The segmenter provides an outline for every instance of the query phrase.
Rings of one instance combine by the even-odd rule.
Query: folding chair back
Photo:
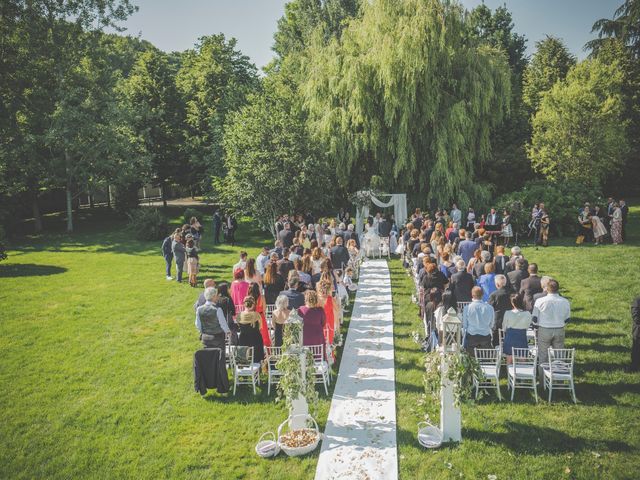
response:
[[[536,402],[538,401],[537,392],[537,376],[536,371],[537,355],[528,348],[512,348],[512,362],[508,367],[508,384],[512,391],[511,400],[513,400],[516,388],[527,388],[533,390]]]
[[[471,303],[472,302],[457,302],[457,310],[458,314],[462,314],[465,307]]]
[[[549,346],[549,365],[543,365],[544,387],[549,390],[548,400],[550,403],[552,396],[553,389],[560,390],[558,389],[568,390],[571,392],[574,403],[577,403],[575,392],[573,370],[575,359],[575,349],[554,349]]]

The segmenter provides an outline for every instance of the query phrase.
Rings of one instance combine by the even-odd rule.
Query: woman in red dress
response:
[[[271,340],[270,334],[268,326],[266,319],[265,311],[266,309],[265,305],[264,298],[261,294],[260,289],[260,285],[255,282],[250,284],[248,295],[254,298],[256,305],[255,311],[260,314],[261,319],[260,326],[260,331],[263,341],[265,347],[272,345]]]
[[[332,345],[334,340],[335,331],[334,310],[333,298],[331,294],[331,283],[324,281],[319,281],[316,288],[318,299],[318,305],[323,307],[325,314],[325,327],[326,335],[325,335],[328,345]]]

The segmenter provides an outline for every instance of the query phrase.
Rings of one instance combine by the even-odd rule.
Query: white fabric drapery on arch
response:
[[[407,220],[407,209],[406,194],[380,194],[380,196],[388,196],[390,197],[389,201],[385,202],[372,195],[370,197],[372,203],[379,207],[383,208],[394,207],[394,218],[399,227]],[[369,215],[369,206],[358,206],[356,212],[356,233],[362,233],[364,228],[364,221]]]

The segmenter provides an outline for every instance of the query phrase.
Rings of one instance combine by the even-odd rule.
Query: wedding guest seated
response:
[[[507,363],[511,363],[513,348],[528,348],[527,336],[526,333],[531,323],[532,317],[531,313],[524,310],[524,305],[522,298],[519,294],[510,294],[510,302],[513,308],[505,312],[503,317],[502,328],[505,333],[503,343],[503,354],[507,355]]]
[[[264,348],[262,336],[260,330],[261,318],[260,314],[255,311],[256,307],[256,302],[253,297],[247,296],[243,302],[245,310],[238,315],[239,338],[238,341],[238,346],[245,346],[254,347],[254,362],[258,363],[264,361]]]
[[[274,346],[281,347],[283,343],[283,329],[291,311],[290,300],[284,295],[279,295],[275,303],[275,308],[272,313],[272,323],[274,327]]]
[[[294,269],[293,262],[289,259],[290,253],[290,249],[285,247],[283,250],[283,254],[282,258],[278,262],[278,272],[283,279],[287,278],[290,271]]]
[[[264,293],[266,304],[274,304],[277,297],[285,288],[285,280],[278,271],[278,264],[274,262],[270,262],[267,266],[263,281],[264,289]]]
[[[200,333],[200,339],[205,347],[214,348],[220,348],[224,353],[225,345],[225,335],[230,332],[224,313],[216,304],[218,297],[218,290],[214,287],[209,287],[204,291],[205,304],[200,306],[196,310],[196,314],[195,325]]]
[[[234,320],[236,313],[235,306],[229,292],[229,284],[225,281],[221,281],[216,287],[218,291],[218,296],[217,305],[222,311],[227,321],[227,325],[231,331],[231,343],[236,346],[237,343],[237,335],[238,327]]]
[[[466,306],[463,311],[463,328],[466,332],[465,337],[465,348],[468,354],[474,356],[475,354],[474,348],[492,348],[492,333],[494,322],[494,312],[493,308],[482,300],[483,293],[482,288],[475,286],[472,290],[472,302]]]
[[[538,275],[538,271],[537,264],[531,263],[528,267],[529,276],[521,281],[521,284],[519,292],[523,299],[526,310],[530,312],[533,310],[533,295],[542,292],[541,279]]]
[[[441,262],[439,268],[443,275],[448,279],[457,271],[455,265],[449,260],[450,256],[449,251],[444,251],[441,256]]]
[[[303,326],[303,345],[325,345],[324,330],[326,319],[324,307],[318,305],[318,294],[313,290],[309,290],[305,292],[305,305],[299,308],[298,312],[302,318]]]
[[[302,307],[304,304],[304,294],[298,291],[299,283],[299,279],[295,276],[290,278],[288,283],[289,288],[280,292],[279,297],[284,296],[288,301],[288,309],[296,309]]]
[[[472,301],[471,294],[472,289],[475,285],[472,275],[466,271],[466,265],[463,259],[459,259],[456,265],[457,272],[451,276],[449,288],[453,292],[456,302],[468,302]]]
[[[493,263],[484,263],[484,274],[479,277],[477,281],[477,285],[482,288],[483,292],[483,296],[482,300],[486,303],[489,299],[489,297],[496,289],[494,267]]]
[[[306,290],[306,285],[309,285],[311,281],[311,277],[308,273],[303,270],[303,262],[300,258],[294,261],[294,271],[297,273],[299,281],[298,290],[301,287],[305,287]],[[291,276],[291,271],[290,274]]]
[[[491,253],[483,249],[480,253],[480,262],[477,262],[474,264],[472,273],[475,279],[479,279],[482,275],[486,274],[485,267],[491,260]]]
[[[249,282],[244,281],[244,270],[239,268],[234,271],[234,279],[231,285],[231,297],[235,305],[242,305],[245,297],[246,297],[249,289]]]

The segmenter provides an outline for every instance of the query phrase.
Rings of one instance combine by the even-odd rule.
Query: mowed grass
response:
[[[194,323],[193,304],[200,290],[165,280],[159,242],[141,242],[132,239],[121,221],[99,214],[90,220],[78,223],[78,232],[71,235],[61,233],[28,239],[10,251],[8,260],[0,263],[0,383],[2,391],[0,398],[0,478],[136,478],[297,479],[314,477],[318,452],[301,458],[288,458],[283,454],[273,460],[261,460],[253,450],[260,434],[275,430],[288,414],[283,402],[275,403],[276,394],[266,395],[266,383],[255,397],[248,386],[240,386],[236,397],[210,392],[205,399],[193,390],[192,355],[200,346]],[[272,241],[246,220],[237,234],[239,246],[212,247],[211,228],[207,225],[200,278],[229,279],[241,248],[256,256],[261,246]],[[321,393],[317,419],[323,428],[331,398]],[[171,211],[177,222],[182,210]]]
[[[398,259],[390,261],[392,275],[395,340],[400,478],[433,479],[464,478],[485,479],[494,474],[500,479],[638,479],[640,475],[640,375],[627,373],[623,369],[629,364],[631,339],[630,303],[640,292],[640,209],[636,207],[631,213],[629,242],[623,246],[575,246],[572,239],[552,239],[550,248],[525,248],[524,252],[529,261],[537,262],[542,272],[558,279],[563,294],[572,301],[572,320],[567,329],[566,347],[576,347],[576,390],[579,404],[573,405],[567,392],[554,393],[553,403],[548,404],[544,395],[535,405],[531,391],[517,391],[514,402],[507,400],[499,402],[492,391],[474,405],[462,405],[463,443],[433,451],[422,449],[416,439],[416,426],[428,411],[434,424],[439,423],[438,408],[430,399],[423,405],[423,354],[411,337],[412,330],[424,333],[415,305],[411,303],[412,281],[405,273]],[[507,395],[505,375],[503,368],[502,394]]]

